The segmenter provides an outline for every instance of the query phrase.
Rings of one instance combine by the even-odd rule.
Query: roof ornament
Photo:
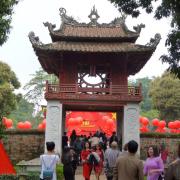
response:
[[[98,24],[97,20],[98,20],[100,16],[98,14],[97,9],[95,9],[95,5],[94,5],[92,10],[91,8],[91,12],[89,16],[88,17],[90,18],[91,22],[89,24],[93,25],[97,25]]]
[[[38,36],[35,36],[35,34],[32,30],[28,35],[29,38],[31,43],[34,45],[42,45],[44,44],[40,41]]]
[[[48,23],[50,22],[47,22],[43,23],[45,27],[49,27],[48,28],[51,33],[55,27],[56,29],[56,25],[54,24]]]
[[[133,28],[136,32],[137,33],[139,34],[140,33],[142,28],[145,28],[145,24],[141,24],[143,23],[136,25],[138,26],[133,26]]]
[[[78,24],[78,22],[72,17],[66,15],[66,9],[61,7],[60,9],[59,9],[62,22],[62,25],[64,23],[74,25]]]
[[[156,34],[155,34],[154,38],[151,38],[149,43],[146,44],[146,46],[149,46],[155,48],[159,43],[161,39],[161,35],[158,33]]]

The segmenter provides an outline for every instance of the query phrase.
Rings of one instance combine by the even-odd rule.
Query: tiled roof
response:
[[[121,43],[117,42],[113,43],[109,43],[105,42],[106,43],[90,42],[70,42],[60,41],[62,42],[57,42],[49,44],[43,45],[38,46],[37,48],[35,46],[35,49],[40,49],[55,51],[65,51],[89,52],[128,52],[145,51],[153,51],[153,48],[148,47],[139,45],[135,45],[134,43]]]
[[[80,26],[82,27],[74,26],[68,26],[66,25],[63,29],[62,35],[64,36],[77,37],[107,37],[123,37],[127,36],[122,28],[123,27],[106,27],[88,26]],[[55,34],[59,34],[57,30],[55,33]]]

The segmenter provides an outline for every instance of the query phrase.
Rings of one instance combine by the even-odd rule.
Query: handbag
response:
[[[165,180],[165,177],[163,172],[159,175],[158,180]]]
[[[53,178],[53,176],[54,170],[52,170],[52,166],[56,158],[56,155],[50,166],[48,168],[46,165],[42,156],[42,160],[45,168],[43,171],[43,179],[46,180],[52,180]]]

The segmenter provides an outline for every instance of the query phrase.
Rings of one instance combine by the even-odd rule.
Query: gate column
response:
[[[53,141],[55,144],[55,149],[56,153],[62,154],[62,104],[57,100],[48,100],[47,103],[47,109],[46,124],[45,139],[45,143],[49,141]],[[45,150],[46,152],[46,148],[45,146]]]

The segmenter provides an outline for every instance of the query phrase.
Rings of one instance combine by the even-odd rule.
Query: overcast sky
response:
[[[8,40],[0,49],[0,60],[2,60],[9,64],[14,72],[15,72],[23,87],[31,78],[30,74],[34,74],[36,70],[38,70],[40,66],[39,62],[34,52],[30,42],[28,38],[28,34],[30,31],[34,31],[36,35],[40,37],[40,39],[43,43],[47,43],[51,42],[50,36],[46,27],[42,23],[47,21],[57,25],[56,27],[59,28],[60,24],[59,8],[64,7],[67,11],[67,15],[72,16],[80,22],[90,22],[88,17],[89,13],[94,4],[96,8],[100,17],[99,22],[109,23],[111,21],[116,17],[120,16],[120,14],[114,6],[109,1],[105,0],[21,0],[14,10],[15,10],[13,17],[12,24],[12,29]],[[156,51],[148,62],[140,72],[134,77],[136,78],[158,76],[162,74],[167,67],[167,65],[163,64],[158,59],[162,54],[166,53],[166,49],[164,46],[164,42],[167,36],[169,29],[170,20],[166,19],[162,19],[161,21],[155,21],[152,15],[147,15],[143,13],[138,19],[132,19],[131,17],[127,17],[126,24],[131,31],[133,26],[142,23],[144,23],[146,26],[142,31],[139,38],[136,43],[139,44],[145,44],[149,42],[150,38],[154,37],[155,33],[161,33],[162,39],[158,46]]]

